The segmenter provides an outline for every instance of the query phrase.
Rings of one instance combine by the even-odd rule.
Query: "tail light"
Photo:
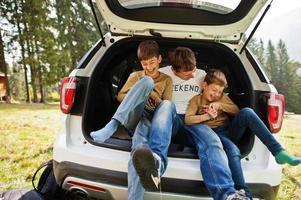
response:
[[[279,94],[272,93],[268,95],[268,122],[272,133],[276,133],[280,131],[282,124],[284,116],[285,106],[285,99],[283,95]]]
[[[74,77],[65,77],[62,81],[60,92],[60,108],[62,112],[68,114],[70,111],[73,105],[75,95],[76,85],[76,78]]]

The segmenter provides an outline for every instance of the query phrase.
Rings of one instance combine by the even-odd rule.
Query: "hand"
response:
[[[149,100],[148,100],[151,105],[156,106],[160,104],[162,100],[161,99],[158,94],[153,91],[152,91],[150,95]]]
[[[209,109],[212,109],[216,111],[217,112],[221,109],[220,106],[220,104],[216,102],[211,103],[209,105]]]
[[[216,118],[218,114],[219,104],[217,103],[212,103],[208,105],[204,105],[203,108],[203,112],[207,113],[210,117],[211,118]]]
[[[210,116],[211,120],[212,118],[216,118],[218,114],[218,113],[215,109],[211,108],[210,109],[210,105],[209,108],[207,112],[206,113]]]

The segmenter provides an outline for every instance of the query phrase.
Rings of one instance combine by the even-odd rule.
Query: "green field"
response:
[[[52,145],[54,141],[56,133],[59,128],[60,113],[58,105],[30,104],[15,104],[9,105],[0,103],[0,193],[6,190],[14,188],[31,188],[31,181],[33,173],[41,163],[52,158]],[[285,119],[281,133],[279,135],[282,143],[287,150],[297,156],[301,156],[301,115],[288,115]],[[291,167],[284,165],[283,170],[282,182],[279,193],[278,199],[283,200],[301,200],[301,166],[295,167]]]
[[[51,158],[52,156],[52,147],[55,137],[55,135],[59,127],[59,122],[60,114],[58,105],[30,104],[16,104],[12,105],[0,104],[0,192],[8,189],[17,188],[30,188],[32,176],[35,170],[41,163]]]

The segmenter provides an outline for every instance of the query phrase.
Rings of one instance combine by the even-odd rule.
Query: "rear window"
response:
[[[241,0],[203,0],[205,1],[199,0],[118,0],[119,2],[124,8],[129,9],[135,9],[151,7],[185,7],[203,10],[221,14],[227,14],[231,12],[236,9],[239,4]]]

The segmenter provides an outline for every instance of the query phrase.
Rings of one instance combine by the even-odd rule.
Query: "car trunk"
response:
[[[85,136],[92,144],[114,149],[129,151],[131,150],[131,140],[125,128],[120,127],[114,135],[104,143],[100,144],[93,141],[89,135],[90,132],[102,128],[111,118],[119,104],[115,97],[126,81],[131,72],[143,69],[142,68],[136,54],[137,47],[140,41],[147,38],[137,38],[131,37],[114,43],[107,51],[95,68],[90,78],[83,116],[82,126]],[[197,60],[197,67],[206,71],[211,68],[219,68],[225,72],[228,82],[228,86],[226,91],[234,102],[241,108],[246,107],[251,107],[251,100],[253,95],[251,85],[243,65],[237,56],[232,52],[234,51],[223,45],[212,42],[180,40],[181,39],[163,39],[156,39],[160,46],[163,58],[162,67],[168,65],[167,54],[169,50],[178,46],[185,46],[191,48],[195,53]],[[169,156],[173,157],[190,158],[197,158],[194,148],[184,145],[182,136],[173,139],[169,149]],[[237,144],[241,151],[242,156],[246,155],[251,151],[254,141],[254,136],[247,131],[241,141]]]

